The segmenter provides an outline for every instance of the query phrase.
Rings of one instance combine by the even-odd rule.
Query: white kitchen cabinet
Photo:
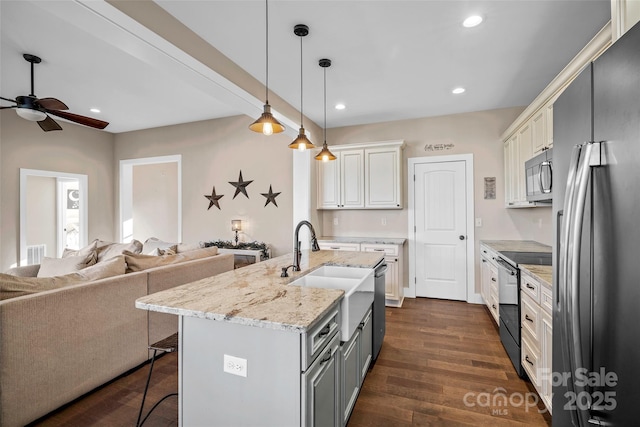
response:
[[[553,107],[554,105],[552,101],[544,107],[545,111],[545,124],[546,138],[545,149],[553,148]]]
[[[334,161],[318,163],[317,186],[317,209],[402,209],[401,181],[402,149],[404,145],[403,141],[387,141],[377,143],[340,145],[330,147],[338,159]]]
[[[337,158],[335,161],[318,163],[318,208],[327,209],[356,208],[364,208],[364,151],[361,149],[338,151],[332,148],[335,152]]]
[[[404,293],[402,261],[402,245],[385,244],[361,243],[361,251],[370,252],[383,252],[385,257],[385,261],[387,265],[387,269],[385,277],[385,305],[395,307],[401,307],[404,299]]]
[[[499,325],[499,303],[498,268],[494,260],[496,256],[495,252],[485,245],[481,243],[480,248],[481,272],[481,294],[488,309],[497,325]]]
[[[533,116],[531,120],[532,138],[532,149],[534,154],[543,151],[547,142],[546,137],[546,108],[543,107]]]
[[[399,147],[395,146],[378,148],[367,148],[364,150],[365,158],[365,206],[368,208],[377,208],[381,209],[390,208],[401,208],[401,152]]]
[[[521,339],[522,343],[521,362],[523,367],[547,408],[551,411],[552,375],[552,292],[549,284],[540,281],[533,277],[525,271],[521,269],[521,328],[522,332]]]
[[[350,251],[360,251],[360,243],[345,243],[339,242],[325,241],[323,242],[317,242],[321,250],[329,250]]]
[[[504,149],[505,173],[505,203],[508,208],[532,207],[536,205],[526,200],[525,162],[533,156],[532,141],[532,124],[529,120],[513,135],[509,139],[505,141]]]

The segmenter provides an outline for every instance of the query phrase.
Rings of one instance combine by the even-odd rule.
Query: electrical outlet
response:
[[[478,227],[482,227],[482,218],[475,218],[475,226]]]
[[[336,217],[334,217],[333,220],[333,225],[336,226],[339,224],[338,218]]]
[[[381,220],[381,222],[382,226],[386,226],[387,225],[387,221],[386,217],[383,217]]]
[[[243,377],[247,377],[247,361],[248,360],[224,354],[224,372]]]

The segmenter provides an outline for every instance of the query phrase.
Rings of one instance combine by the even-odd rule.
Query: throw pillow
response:
[[[61,257],[64,258],[75,256],[82,256],[86,257],[91,256],[94,264],[97,260],[97,254],[96,250],[98,243],[98,239],[96,239],[88,245],[80,249],[76,250],[65,248]]]
[[[144,242],[142,250],[140,253],[150,255],[156,254],[155,249],[167,249],[177,244],[160,240],[154,237],[151,237]]]
[[[134,253],[141,253],[143,246],[141,242],[135,239],[130,242],[126,243],[113,243],[107,244],[98,248],[97,253],[98,262],[102,262],[115,256],[123,254],[126,251]]]
[[[177,253],[178,245],[173,245],[164,249],[158,248],[157,248],[151,253],[149,255],[159,256],[166,255],[174,255]]]
[[[126,270],[126,263],[124,255],[120,254],[92,266],[87,267],[68,276],[85,281],[91,281],[125,274]]]
[[[184,253],[180,253],[173,255],[167,255],[157,256],[124,252],[127,265],[127,271],[132,272],[141,271],[156,267],[164,266],[191,260],[217,255],[217,247],[212,247],[195,250]]]
[[[91,253],[87,256],[69,256],[65,258],[54,258],[44,257],[41,262],[40,268],[37,274],[37,278],[47,277],[60,276],[75,272],[95,263],[95,259]]]

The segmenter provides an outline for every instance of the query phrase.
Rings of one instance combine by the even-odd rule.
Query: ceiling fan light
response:
[[[326,162],[338,159],[336,157],[328,148],[326,141],[325,141],[322,149],[315,157],[316,160],[319,160],[325,162]]]
[[[37,122],[47,119],[47,115],[41,111],[28,108],[16,108],[16,113],[25,120]]]
[[[265,135],[270,135],[274,133],[280,133],[284,131],[285,127],[273,116],[271,112],[271,108],[269,104],[265,104],[263,114],[255,121],[249,126],[249,129],[255,132],[264,134]]]
[[[305,130],[302,126],[299,131],[299,134],[294,141],[287,146],[292,149],[297,149],[300,151],[304,151],[307,149],[311,149],[315,147],[307,137],[305,134]]]

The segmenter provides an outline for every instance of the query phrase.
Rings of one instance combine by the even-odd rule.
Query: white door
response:
[[[415,230],[416,296],[446,299],[467,300],[467,222],[465,161],[449,161],[445,162],[416,164],[414,169],[415,179],[415,204],[414,217]]]

